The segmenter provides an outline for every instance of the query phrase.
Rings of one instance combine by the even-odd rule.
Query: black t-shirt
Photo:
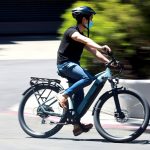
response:
[[[80,42],[78,42],[72,39],[71,36],[74,32],[78,32],[83,35],[83,33],[80,33],[78,28],[75,26],[76,27],[71,27],[66,30],[66,32],[65,32],[60,44],[57,55],[57,64],[61,64],[67,61],[70,61],[78,63],[79,62],[84,46],[86,45]]]

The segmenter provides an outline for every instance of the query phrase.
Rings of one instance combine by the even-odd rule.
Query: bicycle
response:
[[[92,114],[94,118],[94,124],[97,131],[101,136],[109,141],[114,142],[130,142],[138,137],[145,131],[147,126],[149,122],[150,112],[149,106],[146,100],[137,91],[133,90],[127,88],[122,86],[118,88],[119,80],[118,76],[122,72],[123,68],[119,61],[109,52],[109,57],[111,57],[111,61],[106,66],[106,70],[95,75],[95,79],[93,82],[91,87],[88,91],[84,99],[76,110],[74,110],[72,101],[68,98],[68,108],[66,109],[61,108],[55,96],[59,93],[63,92],[64,90],[60,80],[56,79],[39,78],[35,77],[31,77],[30,84],[30,88],[26,90],[23,94],[23,98],[20,104],[18,114],[19,118],[19,122],[23,130],[29,135],[36,138],[46,138],[52,136],[58,132],[64,125],[73,124],[80,118],[85,114],[92,104],[97,96],[100,92],[107,81],[111,84],[111,90],[106,91],[102,96],[98,99],[93,108]],[[113,75],[110,67],[112,63],[117,64],[118,68],[118,73],[117,75]],[[138,116],[136,115],[138,111]]]

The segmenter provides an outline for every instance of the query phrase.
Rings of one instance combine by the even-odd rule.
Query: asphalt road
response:
[[[31,76],[43,77],[50,78],[58,78],[56,71],[56,54],[59,44],[59,40],[50,39],[49,37],[33,37],[1,37],[0,40],[0,150],[45,150],[49,149],[56,150],[68,150],[66,149],[76,150],[76,149],[80,150],[84,149],[89,150],[94,150],[100,149],[107,150],[111,149],[120,150],[128,150],[132,149],[143,150],[150,150],[150,138],[148,129],[144,134],[134,141],[130,143],[112,143],[108,142],[100,136],[94,128],[89,132],[81,135],[75,138],[72,133],[72,126],[70,125],[64,126],[57,134],[52,137],[45,139],[38,139],[32,138],[23,132],[19,125],[18,118],[18,106],[22,98],[22,94],[29,86],[29,81]],[[85,119],[89,119],[88,115]]]
[[[78,149],[79,150],[84,149],[88,150],[95,149],[123,149],[121,150],[131,149],[148,150],[150,147],[150,137],[148,131],[144,133],[144,134],[134,141],[130,143],[126,143],[122,144],[108,142],[101,137],[96,131],[94,127],[89,133],[83,134],[75,138],[72,133],[72,126],[70,125],[66,126],[59,132],[54,136],[50,138],[46,139],[38,139],[32,138],[25,134],[20,127],[18,122],[17,111],[12,110],[15,105],[19,103],[22,97],[22,93],[29,85],[29,80],[31,76],[43,77],[52,78],[58,78],[56,71],[56,60],[0,60],[0,85],[1,83],[0,90],[0,149],[3,150],[45,150],[50,149],[59,150],[59,149],[63,150],[70,149],[74,150]]]
[[[21,93],[27,88],[29,87],[29,83],[31,75],[32,76],[42,77],[53,78],[58,78],[58,76],[56,72],[56,61],[54,60],[1,60],[0,63],[0,96],[1,94],[0,101],[0,110],[4,109],[11,106],[16,103],[20,100]]]

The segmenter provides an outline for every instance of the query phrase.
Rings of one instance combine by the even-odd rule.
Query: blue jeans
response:
[[[65,90],[64,94],[65,94],[73,98],[74,103],[74,107],[77,108],[83,99],[84,97],[84,92],[83,88],[91,84],[94,78],[89,72],[83,69],[80,65],[80,64],[68,61],[69,62],[66,62],[60,65],[57,65],[58,71],[64,75],[67,79],[71,79],[71,80],[73,83],[69,88]]]

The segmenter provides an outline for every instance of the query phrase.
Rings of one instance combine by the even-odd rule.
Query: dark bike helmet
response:
[[[96,12],[91,8],[86,6],[82,6],[80,7],[74,8],[72,11],[72,15],[75,19],[79,20],[77,19],[81,17],[86,17],[88,20],[90,16],[94,14],[95,16]]]
[[[80,7],[74,8],[72,11],[72,16],[76,19],[78,23],[81,23],[82,18],[85,17],[87,20],[88,18],[88,29],[87,27],[88,33],[88,38],[89,36],[89,23],[90,17],[91,15],[95,15],[96,13],[93,9],[87,6],[82,6]]]

